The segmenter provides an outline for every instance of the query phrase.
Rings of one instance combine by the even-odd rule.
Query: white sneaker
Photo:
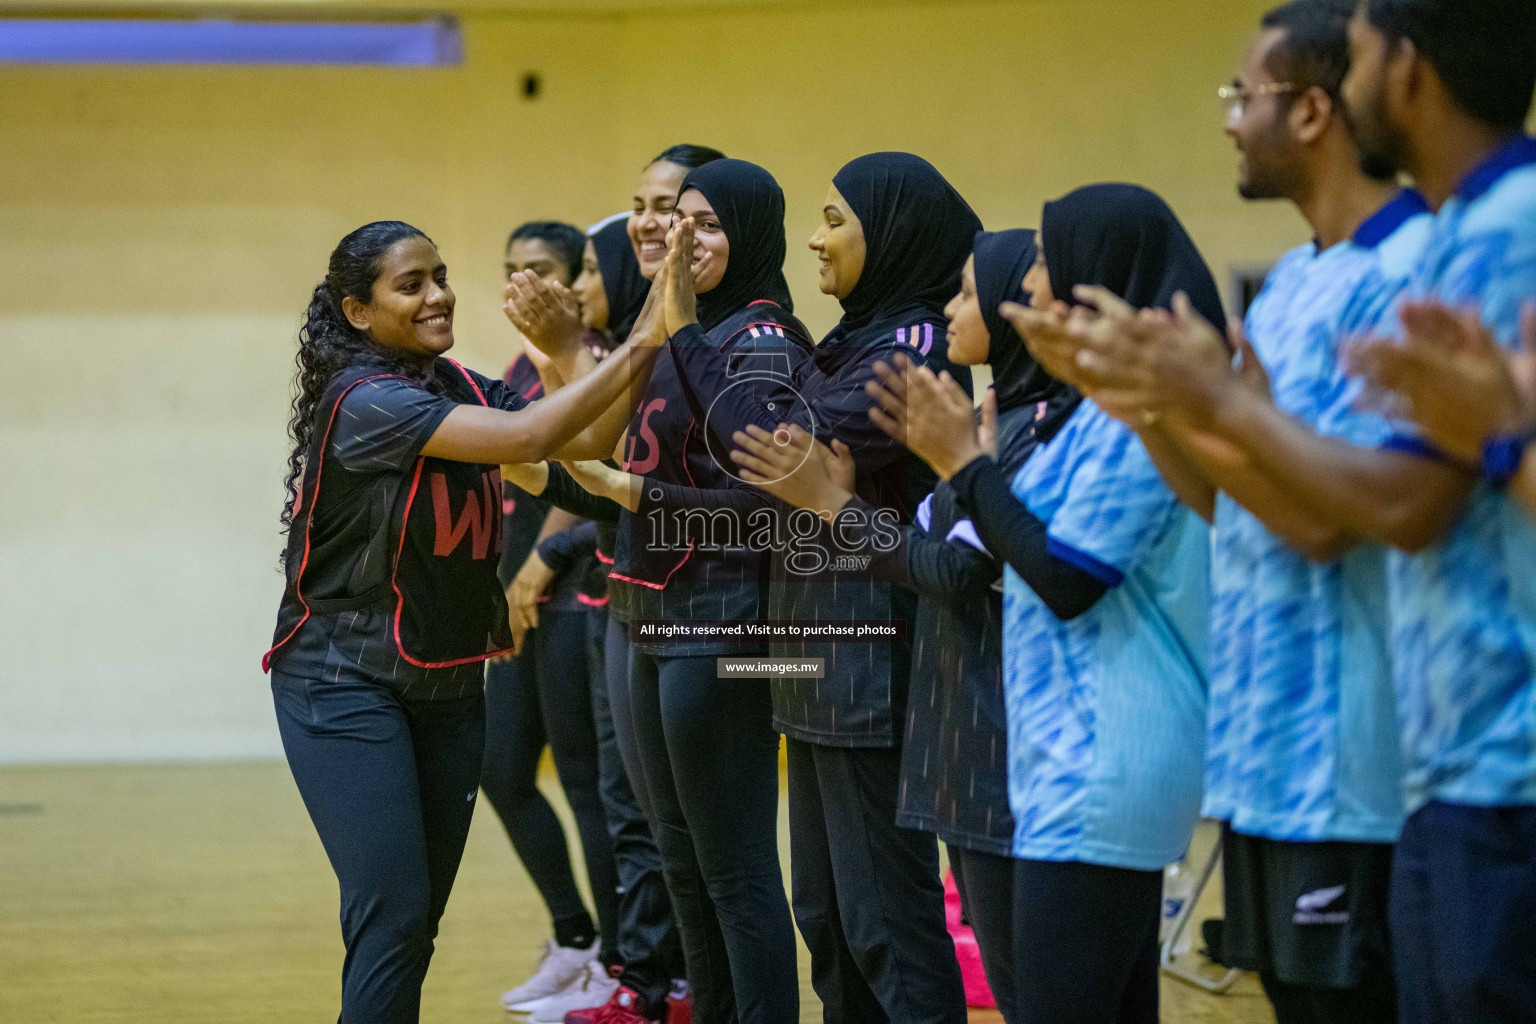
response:
[[[534,1004],[562,992],[585,977],[586,965],[596,954],[597,942],[595,938],[588,947],[565,947],[557,945],[551,940],[545,942],[537,970],[527,981],[503,994],[501,1001],[504,1008],[514,1012],[526,1012],[534,1008]]]
[[[610,976],[599,961],[593,960],[588,963],[585,974],[563,992],[543,1000],[531,1013],[532,1024],[562,1024],[569,1011],[595,1008],[606,1003],[619,987],[619,982]]]

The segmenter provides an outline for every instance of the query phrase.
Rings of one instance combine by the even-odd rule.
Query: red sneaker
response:
[[[564,1024],[595,1024],[598,1015],[602,1013],[606,1003],[599,1006],[568,1011],[564,1017]]]
[[[592,1011],[574,1011],[566,1016],[566,1024],[659,1024],[659,1017],[650,1016],[643,998],[636,991],[622,985],[606,1003]],[[592,1016],[579,1022],[572,1019],[576,1013],[585,1014],[591,1012]]]
[[[692,1024],[692,1011],[691,990],[687,982],[683,980],[675,980],[667,998],[667,1008],[666,1024]]]
[[[570,1011],[564,1015],[564,1024],[594,1024],[595,1019],[604,1004]],[[608,968],[608,974],[615,982],[621,978],[623,971],[622,965],[613,965]]]

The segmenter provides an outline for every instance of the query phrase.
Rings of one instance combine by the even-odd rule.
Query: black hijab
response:
[[[1125,184],[1099,184],[1082,187],[1043,207],[1040,244],[1043,248],[1052,290],[1057,299],[1073,305],[1072,287],[1082,284],[1102,285],[1136,308],[1169,308],[1174,293],[1184,290],[1196,310],[1219,329],[1225,324],[1225,312],[1214,280],[1206,263],[1175,214],[1161,198],[1143,187]]]
[[[768,171],[750,162],[721,158],[689,171],[679,190],[679,196],[691,189],[699,191],[714,211],[731,245],[726,268],[717,287],[699,296],[697,310],[701,326],[707,332],[753,301],[770,300],[792,313],[792,301],[783,271],[786,248],[784,225],[785,204],[781,188]]]
[[[609,221],[590,234],[609,307],[608,330],[616,346],[625,341],[647,298],[650,284],[641,274],[627,230],[627,215]]]
[[[937,316],[959,289],[960,277],[974,237],[983,225],[963,198],[930,163],[914,155],[895,151],[864,155],[846,164],[834,177],[833,184],[861,222],[867,253],[858,283],[841,303],[845,315],[818,348],[818,364],[839,347],[867,344],[877,336],[923,315]]]
[[[1048,374],[1036,361],[1010,323],[998,311],[1005,300],[1027,305],[1030,297],[1022,289],[1022,280],[1037,256],[1035,231],[1017,229],[998,232],[977,232],[974,244],[974,272],[977,297],[990,340],[988,361],[991,369],[999,416],[998,461],[1005,473],[1013,474],[1036,445],[1048,441],[1082,401],[1075,389]]]

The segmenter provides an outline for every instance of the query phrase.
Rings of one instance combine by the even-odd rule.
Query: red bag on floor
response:
[[[962,974],[967,1005],[973,1007],[995,1009],[996,1003],[986,979],[976,938],[971,927],[962,923],[961,902],[952,871],[946,873],[944,885],[947,930],[953,939]]]

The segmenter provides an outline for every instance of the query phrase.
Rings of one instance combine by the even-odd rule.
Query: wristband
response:
[[[1529,427],[1517,433],[1496,435],[1485,442],[1482,450],[1481,467],[1483,474],[1494,487],[1504,488],[1520,469],[1527,449],[1536,438],[1536,427]]]

